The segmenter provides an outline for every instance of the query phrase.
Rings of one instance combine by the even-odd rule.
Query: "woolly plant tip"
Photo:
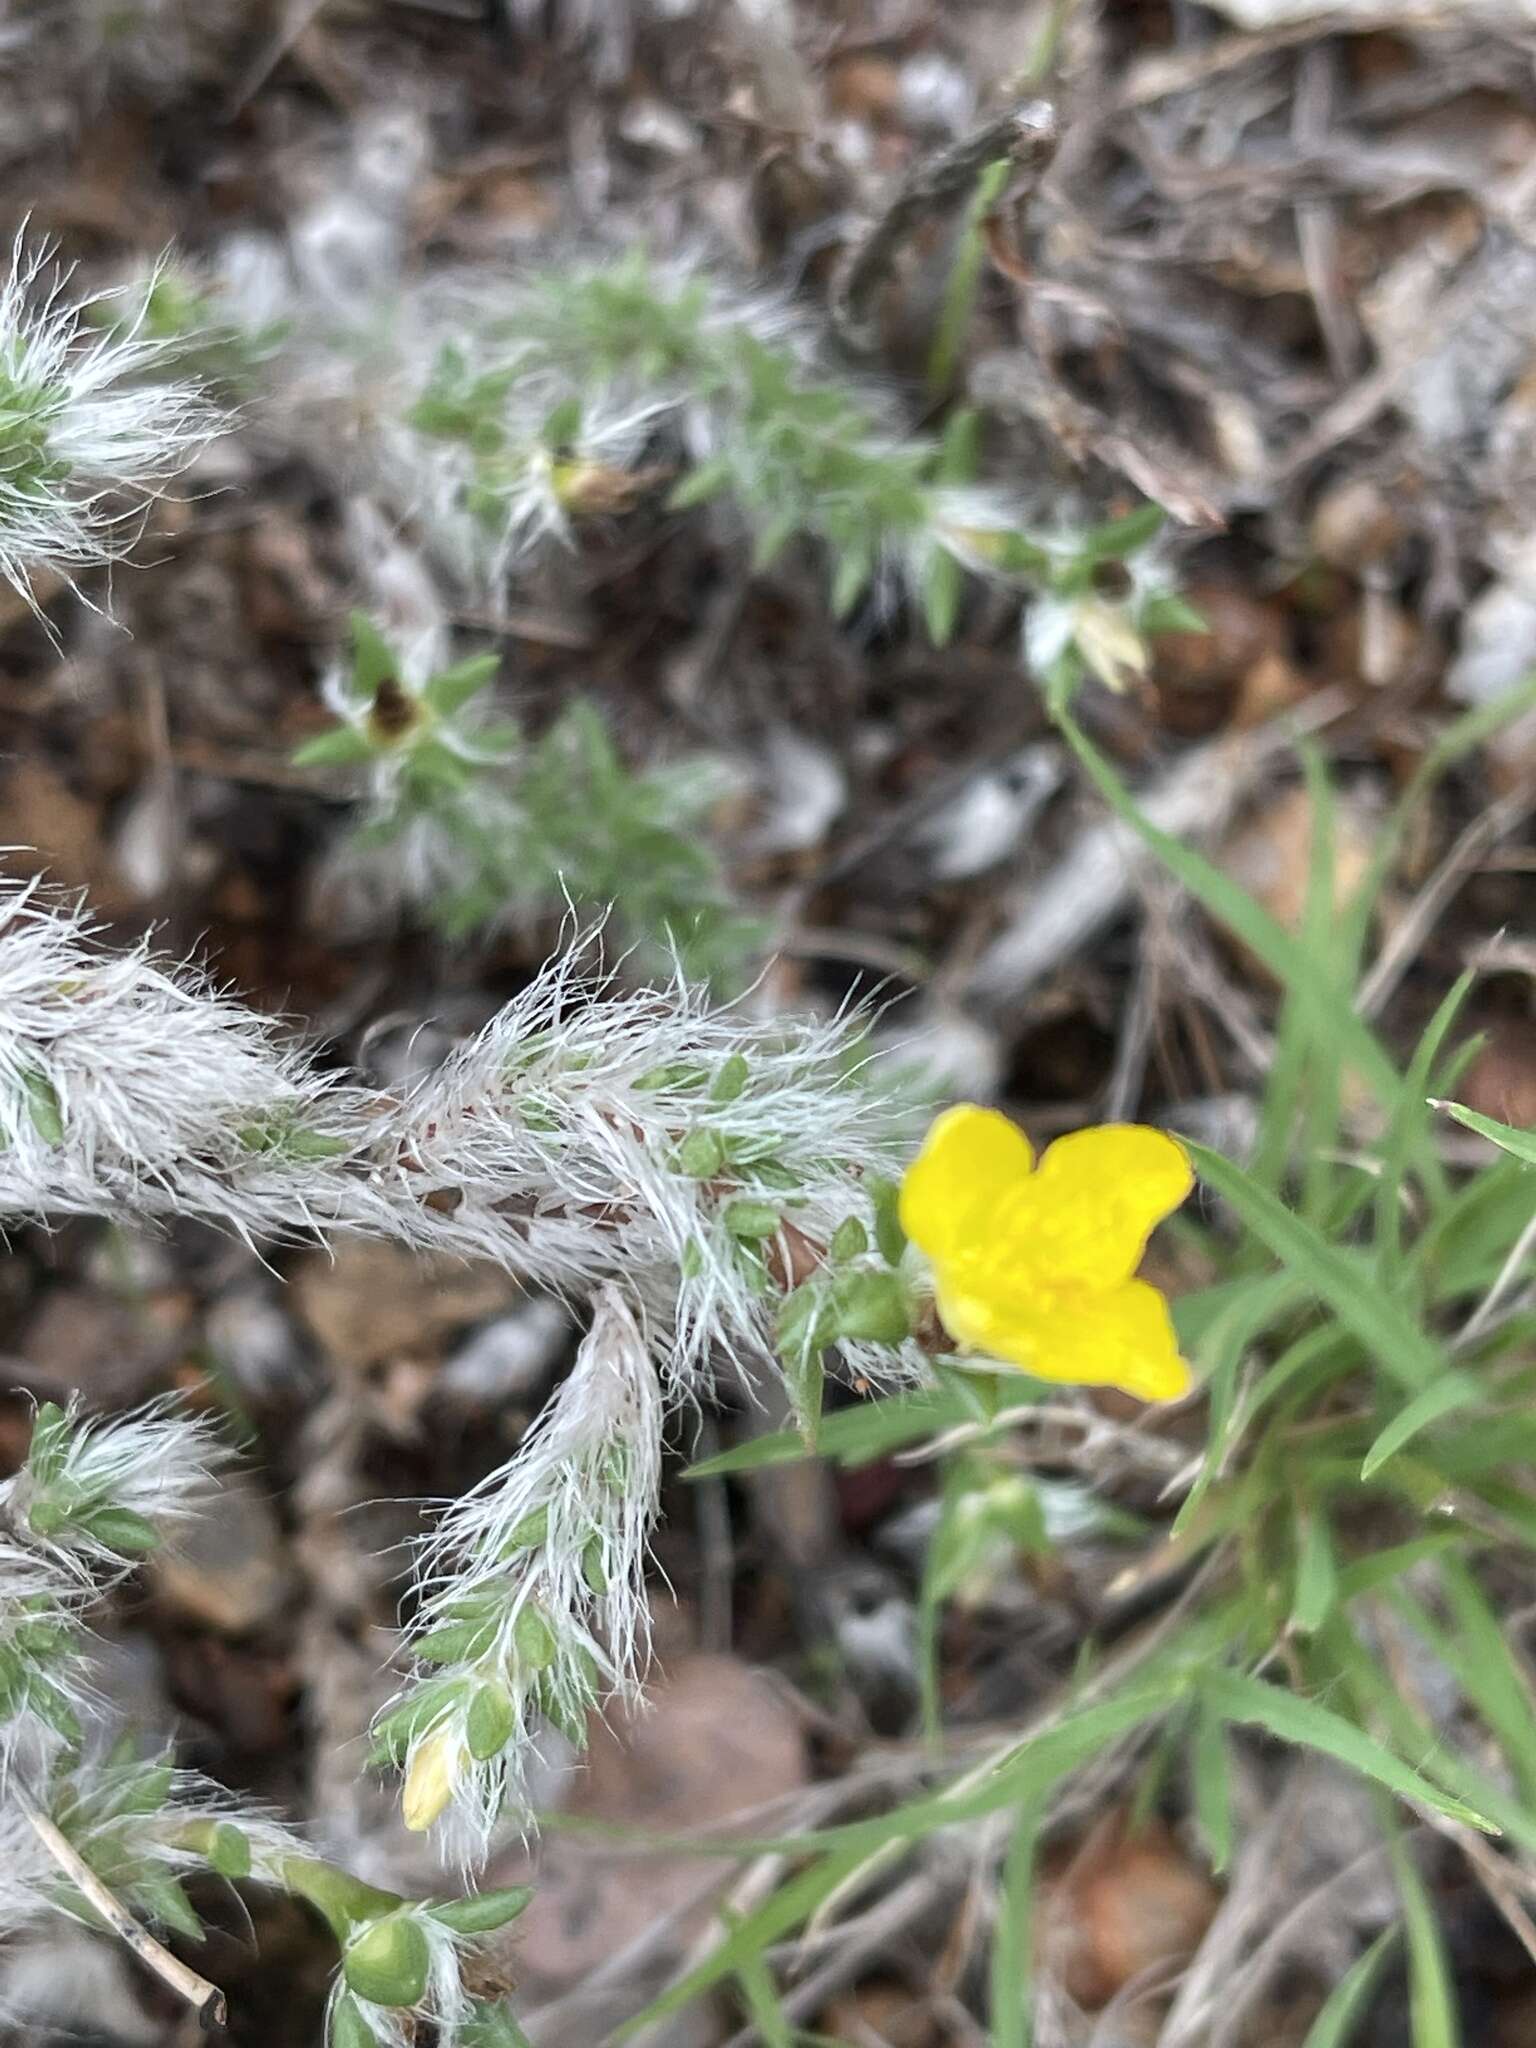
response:
[[[155,494],[188,464],[221,423],[218,415],[192,383],[165,380],[173,345],[145,334],[141,318],[105,332],[88,317],[103,298],[67,298],[68,272],[57,269],[45,244],[29,248],[19,235],[0,287],[0,576],[30,598],[34,573],[46,567],[63,575],[119,558],[136,540]]]
[[[0,1514],[30,1542],[89,1572],[108,1573],[131,1566],[177,1524],[211,1500],[214,1474],[232,1455],[207,1422],[182,1412],[174,1400],[157,1401],[119,1418],[86,1418],[77,1396],[66,1409],[47,1402],[38,1409],[27,1457],[18,1473],[0,1485]]]
[[[404,1815],[407,1826],[424,1831],[452,1810],[460,1841],[481,1848],[499,1817],[529,1822],[529,1763],[540,1730],[548,1724],[578,1748],[584,1745],[588,1713],[609,1699],[636,1693],[648,1658],[649,1624],[645,1587],[647,1544],[659,1497],[663,1410],[654,1367],[630,1306],[616,1286],[598,1291],[591,1325],[569,1377],[514,1459],[448,1510],[423,1548],[418,1573],[423,1595],[406,1644],[421,1669],[416,1683],[384,1715],[377,1730],[384,1750],[405,1755]]]

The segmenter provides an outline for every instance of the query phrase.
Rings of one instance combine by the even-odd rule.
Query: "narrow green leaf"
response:
[[[398,660],[376,625],[364,612],[354,610],[349,621],[352,650],[352,690],[359,699],[372,701],[382,683],[398,674]]]
[[[1032,1960],[1037,1852],[1044,1812],[1040,1802],[1028,1802],[1020,1806],[1011,1833],[1001,1872],[1000,1910],[994,1932],[989,1968],[990,2048],[1029,2048],[1035,2034],[1032,2022]]]
[[[1440,1348],[1405,1315],[1397,1302],[1378,1285],[1363,1260],[1332,1245],[1319,1231],[1285,1208],[1279,1200],[1219,1154],[1191,1141],[1186,1145],[1202,1178],[1231,1205],[1245,1224],[1292,1273],[1311,1287],[1392,1378],[1416,1390],[1443,1375],[1444,1359]]]
[[[1302,2048],[1348,2048],[1358,2023],[1365,2017],[1384,1963],[1400,1931],[1393,1927],[1385,1930],[1355,1962],[1333,1990],[1308,2031]]]
[[[514,1920],[524,1912],[534,1896],[534,1888],[528,1884],[469,1894],[461,1899],[434,1904],[430,1909],[433,1918],[457,1933],[466,1936],[483,1935],[497,1930]]]
[[[1291,1623],[1297,1633],[1313,1635],[1325,1622],[1337,1598],[1337,1568],[1327,1520],[1319,1509],[1311,1506],[1298,1514],[1298,1545]]]
[[[1195,1813],[1199,1829],[1213,1872],[1222,1873],[1230,1861],[1233,1842],[1232,1771],[1222,1719],[1205,1699],[1199,1704],[1190,1759]]]
[[[292,751],[291,762],[298,767],[320,767],[352,765],[369,759],[374,750],[364,732],[350,725],[341,724],[302,743]]]
[[[1394,1874],[1403,1910],[1403,1930],[1406,1942],[1409,1986],[1409,2017],[1412,2048],[1460,2048],[1461,2037],[1448,1963],[1436,1908],[1407,1848],[1398,1840],[1393,1843]]]
[[[1223,1670],[1203,1677],[1201,1695],[1224,1719],[1260,1727],[1284,1743],[1325,1754],[1412,1805],[1426,1806],[1489,1834],[1499,1830],[1470,1806],[1447,1795],[1353,1723],[1331,1709],[1253,1677]]]
[[[1393,1418],[1372,1443],[1361,1466],[1361,1480],[1369,1481],[1385,1462],[1403,1449],[1415,1436],[1452,1411],[1475,1404],[1483,1399],[1482,1388],[1469,1375],[1452,1369],[1435,1380]]]
[[[1443,1111],[1465,1127],[1488,1139],[1525,1165],[1536,1165],[1536,1131],[1521,1129],[1498,1121],[1457,1102],[1431,1099],[1430,1107]]]
[[[1280,985],[1292,993],[1310,1013],[1314,1036],[1332,1033],[1342,1058],[1357,1068],[1381,1103],[1390,1109],[1399,1099],[1403,1083],[1396,1066],[1352,1007],[1309,956],[1305,947],[1211,861],[1149,821],[1110,765],[1088,739],[1066,709],[1057,713],[1060,729],[1089,776],[1112,809],[1128,823],[1202,906],[1261,959]]]

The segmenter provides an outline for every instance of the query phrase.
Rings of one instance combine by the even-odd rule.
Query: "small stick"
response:
[[[148,1969],[194,2009],[205,2032],[223,2028],[227,2020],[227,2003],[222,1990],[176,1958],[149,1934],[87,1864],[56,1825],[19,1786],[12,1785],[12,1794],[39,1840],[76,1889]]]
[[[848,261],[833,290],[830,311],[839,334],[850,347],[865,352],[875,344],[869,321],[869,302],[877,286],[892,266],[898,249],[921,219],[969,194],[985,165],[1000,157],[1011,157],[1033,188],[1048,167],[1056,147],[1060,128],[1054,108],[1044,100],[1032,100],[1012,108],[912,167],[902,179],[889,205]]]

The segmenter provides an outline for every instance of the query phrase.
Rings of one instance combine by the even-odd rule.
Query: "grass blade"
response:
[[[1399,1929],[1388,1927],[1357,1960],[1332,1992],[1307,2033],[1301,2048],[1347,2048],[1358,2023],[1365,2015],[1386,1958],[1398,1936]]]
[[[1413,1806],[1426,1806],[1486,1833],[1498,1833],[1497,1827],[1471,1807],[1447,1795],[1353,1723],[1328,1708],[1261,1680],[1231,1672],[1214,1672],[1201,1681],[1201,1695],[1223,1719],[1260,1727],[1286,1744],[1325,1754]]]
[[[1293,1274],[1306,1282],[1392,1378],[1416,1391],[1442,1376],[1446,1368],[1442,1350],[1407,1317],[1394,1299],[1379,1286],[1365,1263],[1335,1246],[1234,1165],[1204,1146],[1189,1141],[1186,1146],[1203,1180],[1233,1208],[1244,1223]]]

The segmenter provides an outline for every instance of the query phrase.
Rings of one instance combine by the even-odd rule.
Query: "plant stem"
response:
[[[228,2017],[224,1992],[175,1957],[150,1935],[93,1871],[60,1830],[22,1787],[13,1785],[11,1793],[37,1837],[80,1895],[92,1906],[103,1921],[156,1976],[194,2009],[205,2032],[223,2028]]]

